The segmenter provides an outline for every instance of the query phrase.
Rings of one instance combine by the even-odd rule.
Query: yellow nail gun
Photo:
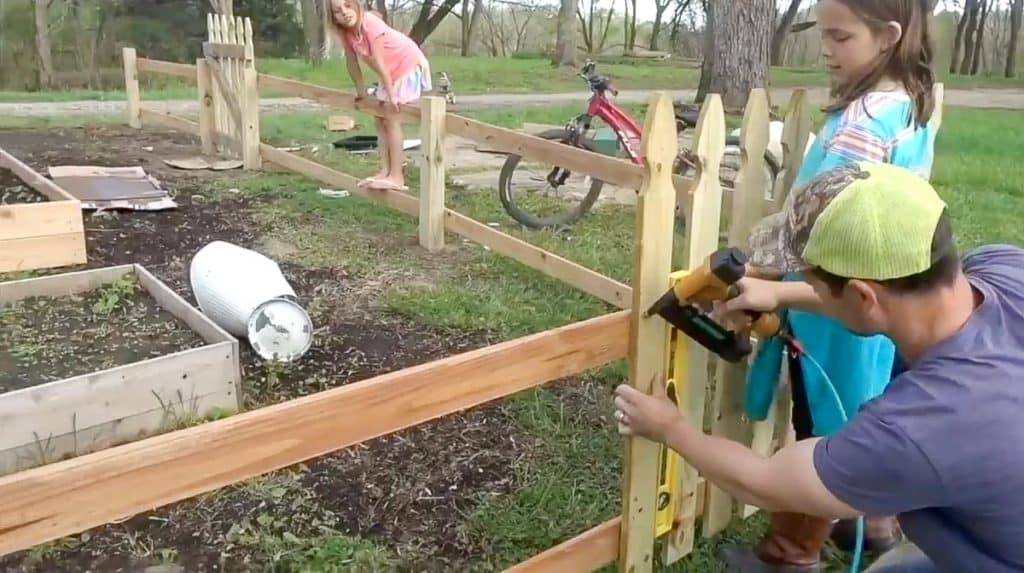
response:
[[[704,313],[698,305],[705,305],[733,297],[736,293],[735,284],[745,273],[747,258],[738,248],[722,248],[711,254],[702,265],[690,271],[679,271],[670,276],[672,287],[644,315],[659,315],[673,327],[670,332],[666,388],[667,395],[678,407],[680,389],[685,387],[687,338],[693,339],[715,354],[730,362],[737,362],[746,358],[751,352],[750,329],[762,337],[777,334],[781,326],[778,316],[772,313],[748,312],[752,322],[749,330],[732,331],[726,328]],[[663,445],[659,457],[659,477],[656,513],[656,536],[660,536],[670,531],[675,525],[678,502],[678,485],[679,456]]]

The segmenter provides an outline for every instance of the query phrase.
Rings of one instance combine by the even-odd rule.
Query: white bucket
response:
[[[304,309],[297,303],[294,291],[281,272],[276,262],[254,251],[221,241],[215,241],[202,248],[193,258],[190,269],[190,279],[193,291],[200,308],[210,319],[235,336],[247,338],[255,351],[265,359],[274,359],[287,362],[299,358],[310,348],[312,341],[312,321]]]

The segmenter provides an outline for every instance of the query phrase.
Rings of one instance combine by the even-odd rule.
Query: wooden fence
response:
[[[225,148],[242,154],[250,170],[264,160],[419,218],[420,244],[430,251],[443,247],[445,231],[457,233],[625,310],[234,416],[0,478],[0,554],[22,549],[206,492],[624,358],[629,358],[630,384],[648,392],[653,375],[666,372],[669,327],[662,319],[641,315],[669,285],[676,189],[685,184],[687,232],[684,246],[690,266],[697,265],[720,245],[723,200],[717,170],[725,149],[726,124],[720,98],[712,93],[702,107],[694,147],[700,165],[692,182],[670,175],[678,144],[671,100],[660,92],[649,100],[642,145],[644,166],[573,148],[449,113],[443,98],[425,97],[420,106],[404,106],[399,113],[404,121],[419,122],[423,144],[420,197],[394,191],[372,191],[357,187],[357,178],[259,141],[255,85],[348,110],[358,109],[380,116],[391,113],[373,104],[356,103],[352,94],[291,79],[255,73],[249,21],[234,22],[236,43],[226,42],[213,31],[200,62],[190,65],[137,58],[133,48],[124,49],[124,64],[130,125],[155,124],[198,134],[206,151]],[[446,208],[444,138],[451,133],[499,150],[550,162],[638,191],[633,288]],[[623,514],[513,567],[509,571],[590,571],[617,560],[620,571],[649,572],[654,564],[656,499],[660,446],[638,438],[624,440]],[[741,166],[729,212],[728,242],[743,246],[754,222],[779,208],[799,169],[812,124],[803,90],[794,91],[785,117],[783,170],[772,189],[760,161],[768,142],[769,104],[765,90],[752,91],[743,117]],[[712,432],[750,445],[767,455],[788,436],[789,393],[780,393],[775,412],[764,422],[752,423],[743,416],[743,383],[747,365],[717,361],[696,343],[690,342],[679,405],[693,424],[709,424]],[[698,529],[705,538],[721,532],[735,515],[750,515],[756,508],[743,507],[724,491],[706,484],[693,468],[683,464],[676,489],[674,526],[665,536],[661,563],[674,562],[691,552]],[[138,72],[176,75],[198,82],[200,122],[162,113],[141,104]],[[225,57],[241,67],[242,82],[233,82]],[[224,83],[208,79],[219,67],[225,71]],[[231,93],[240,101],[237,115],[230,104]]]

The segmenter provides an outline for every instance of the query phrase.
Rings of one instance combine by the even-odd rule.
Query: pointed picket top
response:
[[[254,41],[253,30],[250,18],[246,17],[244,23],[244,40],[246,59],[250,61],[254,59]]]
[[[641,143],[641,155],[644,159],[646,168],[645,178],[654,178],[671,180],[671,173],[678,150],[677,132],[675,126],[675,118],[671,98],[663,92],[658,92],[650,96]]]
[[[243,46],[245,45],[245,26],[244,21],[242,17],[236,17],[235,21],[234,34],[231,43]]]
[[[933,132],[937,132],[941,126],[943,118],[944,96],[945,94],[944,85],[942,82],[934,84],[933,89],[934,107],[933,112],[928,122],[928,125]]]
[[[781,143],[784,155],[782,165],[782,169],[777,177],[773,191],[773,199],[774,207],[770,211],[776,211],[780,210],[797,177],[812,128],[806,93],[806,89],[796,89],[792,94],[785,119]]]
[[[767,92],[762,87],[751,90],[746,106],[741,131],[741,139],[740,144],[742,155],[737,187],[734,193],[729,233],[729,243],[738,246],[745,246],[750,231],[760,218],[764,209],[766,198],[771,192],[769,173],[764,159],[770,138],[769,124],[770,110]]]

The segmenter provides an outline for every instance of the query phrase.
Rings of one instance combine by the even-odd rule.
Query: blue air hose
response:
[[[864,516],[859,516],[856,521],[856,539],[852,562],[850,569],[851,573],[859,573],[862,559],[864,536]],[[812,356],[800,349],[799,351],[818,370],[835,400],[844,424],[848,421],[843,405],[838,393],[824,369]]]

